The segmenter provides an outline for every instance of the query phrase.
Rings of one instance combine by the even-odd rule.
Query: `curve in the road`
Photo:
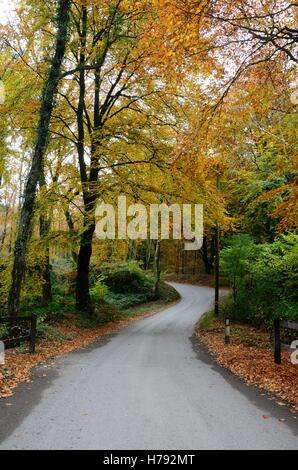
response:
[[[182,298],[180,303],[155,316],[142,320],[123,330],[108,342],[75,352],[57,359],[53,371],[39,367],[35,374],[36,378],[33,384],[20,386],[10,402],[13,406],[7,407],[5,401],[0,403],[1,439],[0,449],[157,449],[185,450],[206,449],[296,449],[298,440],[294,420],[286,410],[276,410],[276,406],[263,397],[254,389],[250,389],[215,366],[202,351],[196,351],[191,342],[194,325],[202,314],[209,309],[213,301],[213,290],[208,288],[174,284]],[[279,421],[278,417],[284,418],[286,413],[286,422]],[[269,419],[263,419],[264,414],[269,415]]]

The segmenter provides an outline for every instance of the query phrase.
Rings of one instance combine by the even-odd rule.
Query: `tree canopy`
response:
[[[128,240],[100,241],[94,236],[96,203],[100,199],[114,203],[121,194],[134,203],[195,203],[204,205],[204,246],[198,255],[212,267],[214,230],[219,222],[222,235],[241,232],[251,235],[257,243],[273,243],[280,235],[296,232],[298,217],[297,106],[292,97],[297,87],[297,4],[286,1],[172,0],[127,1],[86,0],[62,1],[20,0],[15,2],[16,12],[10,22],[1,25],[0,56],[0,78],[5,90],[5,101],[0,103],[0,264],[1,302],[13,314],[18,313],[28,293],[38,302],[50,303],[52,296],[53,263],[67,258],[75,279],[76,309],[89,312],[93,309],[90,288],[93,265],[135,258],[150,268],[160,249],[149,240],[135,243]],[[165,269],[170,269],[173,251],[180,264],[180,245],[174,240],[161,246]]]

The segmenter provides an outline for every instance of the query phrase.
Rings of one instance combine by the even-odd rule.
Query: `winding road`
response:
[[[0,401],[0,449],[98,449],[140,450],[259,449],[298,449],[298,423],[286,407],[280,407],[254,388],[248,387],[239,380],[213,363],[209,356],[193,337],[194,325],[203,313],[209,309],[213,300],[213,289],[185,285],[173,284],[182,296],[181,302],[152,317],[137,322],[104,341],[56,359],[53,368],[39,367],[35,370],[33,383],[20,385],[12,398]]]

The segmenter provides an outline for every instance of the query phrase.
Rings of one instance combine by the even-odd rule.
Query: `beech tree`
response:
[[[149,67],[152,65],[151,50],[142,43],[142,38],[148,30],[153,20],[150,4],[144,6],[142,2],[132,5],[118,0],[114,5],[108,5],[103,2],[88,6],[86,2],[77,5],[73,13],[73,29],[78,39],[73,41],[71,50],[72,60],[75,64],[74,68],[65,72],[65,76],[73,75],[77,86],[73,87],[63,96],[75,117],[77,132],[74,138],[77,150],[84,214],[77,268],[77,285],[76,290],[77,308],[82,311],[90,311],[91,307],[89,291],[89,271],[95,225],[95,206],[98,198],[104,195],[105,182],[107,178],[112,182],[126,168],[139,168],[143,165],[160,165],[160,155],[163,149],[163,142],[153,143],[152,128],[158,134],[159,128],[170,126],[173,120],[169,111],[169,101],[165,104],[164,84]],[[69,116],[68,129],[73,121],[73,117]],[[135,154],[136,146],[140,150]],[[129,185],[129,178],[125,183]]]
[[[104,261],[130,259],[144,260],[146,268],[155,268],[157,280],[170,251],[185,268],[193,258],[183,253],[183,243],[156,244],[148,239],[146,243],[125,240],[99,241],[94,237],[96,203],[100,199],[113,203],[124,193],[130,202],[157,203],[161,195],[165,203],[201,203],[205,209],[205,235],[202,249],[192,260],[210,273],[214,262],[214,230],[218,222],[224,234],[246,229],[261,239],[272,241],[279,231],[292,230],[297,224],[297,187],[295,130],[296,112],[289,98],[295,78],[296,36],[293,12],[297,11],[296,5],[288,2],[258,1],[166,0],[135,1],[77,0],[70,2],[24,0],[18,13],[18,24],[2,26],[0,74],[5,83],[8,98],[0,108],[0,161],[1,191],[0,222],[4,227],[0,239],[2,271],[0,275],[6,290],[11,248],[15,244],[13,276],[9,299],[9,310],[12,315],[17,313],[26,264],[28,273],[23,298],[29,293],[29,276],[39,303],[46,306],[51,299],[51,262],[63,256],[71,268],[72,290],[74,283],[77,310],[92,312],[89,288],[91,267]],[[53,7],[57,7],[56,23],[53,19]],[[20,215],[20,224],[13,222]],[[218,172],[221,180],[217,187]]]
[[[40,116],[36,134],[36,141],[29,173],[23,197],[24,201],[21,210],[20,219],[18,225],[18,234],[15,242],[14,255],[14,261],[12,275],[12,280],[8,302],[8,311],[11,316],[18,314],[22,281],[24,276],[26,251],[36,196],[37,187],[41,177],[42,168],[48,140],[50,120],[54,105],[54,101],[57,90],[60,77],[61,68],[65,53],[66,48],[69,22],[70,0],[59,0],[57,7],[57,34],[56,38],[55,51],[42,93],[40,109]]]

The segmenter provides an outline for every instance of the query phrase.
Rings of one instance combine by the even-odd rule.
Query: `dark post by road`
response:
[[[35,353],[36,334],[37,320],[37,316],[36,314],[32,314],[31,321],[30,336],[29,351],[31,354]]]
[[[215,316],[219,316],[219,293],[220,281],[219,274],[220,276],[219,264],[219,260],[220,240],[220,232],[219,221],[217,221],[216,225],[216,229],[215,254]],[[219,190],[219,176],[217,176],[217,187]]]
[[[277,317],[274,321],[274,353],[275,363],[280,365],[281,363],[281,343],[280,324],[280,319],[278,318]]]
[[[230,321],[231,320],[227,319],[225,321],[225,343],[226,345],[230,344],[230,336],[231,332],[230,325]]]

